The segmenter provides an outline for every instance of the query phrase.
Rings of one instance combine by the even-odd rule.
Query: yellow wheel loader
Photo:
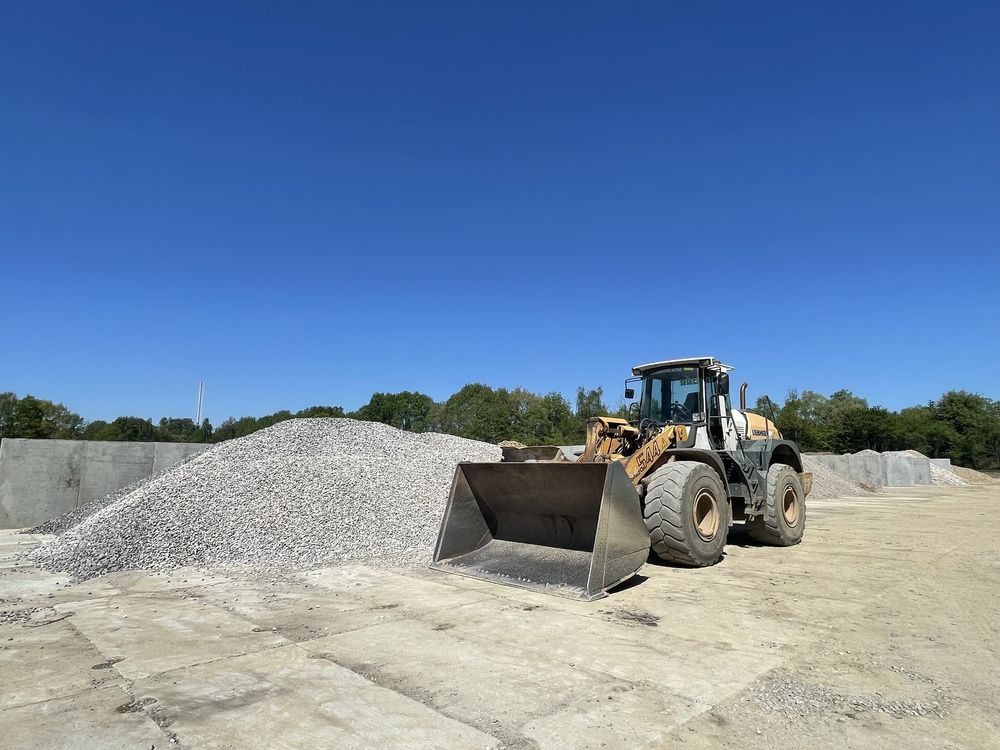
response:
[[[633,367],[624,395],[634,400],[636,383],[640,388],[639,400],[630,409],[631,420],[608,417],[592,417],[587,426],[586,444],[574,462],[557,446],[509,447],[499,463],[462,463],[457,467],[431,567],[484,580],[593,601],[636,573],[647,560],[650,548],[663,561],[690,566],[708,566],[720,561],[731,521],[744,519],[748,536],[762,543],[788,547],[801,541],[806,520],[805,497],[811,489],[812,475],[803,472],[798,446],[782,438],[772,421],[745,409],[746,383],[740,388],[740,409],[730,407],[728,367],[710,356],[649,363]]]

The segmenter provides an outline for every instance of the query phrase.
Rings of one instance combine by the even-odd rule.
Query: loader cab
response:
[[[730,423],[729,372],[732,368],[711,357],[702,357],[680,360],[672,360],[636,366],[633,370],[634,381],[639,381],[640,397],[638,416],[640,420],[650,420],[659,425],[670,424],[698,425],[703,427],[713,448],[720,450],[729,448],[733,437]]]
[[[644,372],[642,377],[639,413],[640,419],[648,419],[660,425],[671,424],[693,424],[702,421],[701,392],[701,369],[696,365],[685,364],[665,367]]]

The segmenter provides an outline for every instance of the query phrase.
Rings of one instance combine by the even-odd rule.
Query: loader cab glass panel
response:
[[[690,424],[700,420],[700,373],[698,367],[672,367],[646,373],[643,379],[643,388],[640,409],[640,418],[649,419],[659,424],[675,423]]]

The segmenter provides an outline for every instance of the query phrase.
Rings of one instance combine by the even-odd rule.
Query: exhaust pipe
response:
[[[648,558],[649,534],[642,517],[641,500],[621,463],[582,463],[568,462],[468,463],[458,464],[431,567],[503,584],[589,601],[604,596],[607,590],[635,574]]]
[[[746,391],[748,386],[748,382],[744,382],[740,388],[740,410],[745,412],[746,408]]]

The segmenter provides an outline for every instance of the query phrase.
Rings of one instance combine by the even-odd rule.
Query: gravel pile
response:
[[[934,464],[930,464],[931,479],[932,485],[959,486],[966,485],[967,482],[951,470],[940,467]]]
[[[964,467],[952,465],[952,471],[961,478],[968,484],[985,484],[994,483],[998,481],[988,475],[978,471]]]
[[[848,497],[869,496],[875,494],[873,490],[865,487],[817,462],[809,456],[802,453],[803,471],[813,473],[813,481],[812,490],[806,499],[828,499],[842,497]]]
[[[243,566],[273,570],[302,569],[355,560],[387,565],[430,560],[456,464],[460,461],[498,461],[502,453],[497,446],[447,435],[407,433],[382,424],[344,419],[295,419],[219,445],[146,481],[129,493],[113,498],[68,528],[61,521],[52,528],[67,528],[62,535],[39,546],[31,555],[41,566],[85,578],[119,570],[138,569],[166,570],[183,566]]]
[[[934,485],[955,486],[961,486],[969,483],[952,470],[943,468],[931,463],[930,464],[931,483]],[[928,459],[925,455],[915,450],[911,449],[900,453],[903,455],[908,455],[924,459]]]

